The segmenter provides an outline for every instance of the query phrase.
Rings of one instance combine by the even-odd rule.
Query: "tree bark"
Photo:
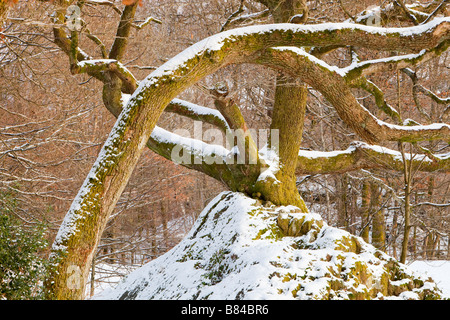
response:
[[[361,210],[362,210],[361,217],[361,227],[362,229],[360,235],[367,243],[369,243],[370,227],[370,207],[371,189],[371,185],[368,181],[364,181],[362,186],[362,190],[361,195],[362,199]]]
[[[386,234],[385,227],[384,210],[382,202],[382,198],[381,189],[377,186],[375,184],[371,184],[372,194],[371,193],[372,199],[372,206],[373,213],[372,226],[372,236],[371,243],[378,249],[385,252],[385,246]]]

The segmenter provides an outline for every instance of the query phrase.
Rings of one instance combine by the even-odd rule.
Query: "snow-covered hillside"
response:
[[[317,214],[301,214],[296,207],[265,207],[260,202],[238,193],[224,192],[219,195],[203,210],[189,234],[172,250],[131,273],[117,287],[106,290],[93,298],[100,299],[369,299],[408,299],[441,298],[435,284],[360,239],[342,230],[326,225]],[[296,236],[285,236],[276,223],[280,218],[284,221],[290,221],[290,230],[297,224],[298,230],[305,229]]]

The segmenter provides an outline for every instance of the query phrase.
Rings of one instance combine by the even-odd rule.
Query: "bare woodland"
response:
[[[402,262],[424,259],[450,259],[450,139],[449,56],[450,26],[448,1],[303,1],[299,0],[129,1],[8,1],[0,0],[0,207],[29,227],[45,221],[49,246],[41,254],[56,266],[46,283],[47,298],[81,298],[88,278],[96,281],[95,266],[137,267],[163,254],[179,242],[206,204],[222,190],[237,191],[275,205],[296,205],[305,212],[319,213],[328,224],[347,230]],[[172,160],[174,144],[158,135],[159,130],[192,132],[200,120],[204,129],[240,129],[245,135],[236,138],[239,152],[248,156],[246,163],[209,163],[192,152],[184,164]],[[271,128],[279,130],[279,158],[282,168],[274,174],[277,181],[257,179],[269,166],[260,156],[261,147],[248,131]],[[198,51],[177,66],[175,55],[207,38],[232,39],[219,49]],[[68,278],[62,270],[76,261],[82,265],[82,286],[67,293],[61,288]],[[73,226],[86,211],[91,215],[81,224],[90,226],[85,233],[68,235],[61,232],[63,223]],[[298,25],[298,29],[268,28],[258,32],[232,33],[238,28],[283,23]],[[304,26],[346,22],[354,24],[354,28],[329,27],[305,32]],[[384,34],[372,31],[371,27],[398,28],[416,27],[414,35],[391,29]],[[158,67],[173,61],[171,74],[158,73]],[[205,116],[189,104],[209,109]],[[73,5],[80,9],[79,15],[67,9]],[[215,143],[203,137],[206,144]]]

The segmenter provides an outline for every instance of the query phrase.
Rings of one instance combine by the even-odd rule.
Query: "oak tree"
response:
[[[122,9],[109,1],[79,1],[57,0],[53,24],[54,43],[67,55],[72,74],[86,74],[103,83],[103,104],[118,119],[96,161],[67,214],[56,237],[51,254],[52,272],[46,283],[48,298],[61,299],[83,298],[83,287],[68,288],[67,282],[75,269],[82,282],[86,281],[92,259],[106,224],[144,149],[148,148],[168,159],[221,181],[227,188],[276,205],[295,205],[305,212],[309,211],[296,186],[296,174],[340,173],[360,169],[379,168],[405,170],[405,165],[420,164],[420,170],[427,172],[449,170],[449,156],[424,149],[418,157],[384,147],[386,142],[419,144],[424,141],[450,141],[450,126],[444,122],[422,124],[417,120],[404,119],[401,112],[389,104],[371,76],[393,70],[411,74],[411,68],[440,57],[449,47],[450,19],[437,16],[446,10],[446,1],[424,5],[417,3],[413,6],[394,4],[365,11],[345,22],[318,23],[308,20],[308,6],[304,0],[256,0],[264,9],[251,15],[242,15],[244,0],[223,26],[223,31],[194,44],[156,69],[144,79],[138,79],[123,63],[131,32],[161,21],[150,16],[140,24],[134,21],[139,2],[127,2]],[[206,88],[214,98],[215,109],[198,106],[176,97],[206,77],[227,66],[253,63],[277,71],[273,110],[271,116],[269,144],[264,148],[258,146],[237,102],[228,92],[226,86]],[[308,90],[318,92],[332,105],[339,117],[359,138],[345,150],[326,152],[300,150],[302,140]],[[229,149],[186,138],[158,127],[157,122],[163,112],[170,112],[211,124],[223,132],[236,132],[232,139],[237,145]],[[109,8],[120,14],[116,35],[110,49],[84,25],[81,14],[87,4]],[[355,87],[373,96],[376,105],[386,117],[383,121],[362,105],[354,94]],[[330,63],[326,55],[347,47],[352,51],[352,64],[340,67]],[[83,32],[99,46],[100,56],[94,58],[81,49],[80,37]],[[420,92],[447,106],[448,100],[418,84],[414,92]],[[243,27],[237,27],[240,23],[269,16],[274,23]],[[405,26],[395,28],[382,26],[387,15]],[[358,51],[381,53],[379,58],[360,60]],[[182,151],[182,161],[174,155],[174,150]],[[448,106],[443,112],[442,122],[448,115]],[[372,26],[375,20],[381,25]]]

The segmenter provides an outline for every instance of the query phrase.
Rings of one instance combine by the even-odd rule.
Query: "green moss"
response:
[[[281,230],[275,223],[270,223],[267,227],[262,229],[258,231],[257,235],[252,239],[255,240],[259,240],[264,239],[273,240],[277,241],[282,239],[284,236],[283,232]]]
[[[295,299],[298,296],[298,292],[302,290],[302,285],[300,284],[298,284],[296,288],[293,291],[292,289],[292,294]]]
[[[213,285],[218,283],[222,280],[224,276],[230,272],[229,264],[225,262],[227,257],[230,253],[230,250],[226,249],[220,249],[212,255],[208,262],[208,265],[203,269],[209,271],[202,276],[210,281],[204,284]],[[236,259],[231,258],[232,261]]]
[[[346,252],[352,252],[358,254],[361,252],[361,245],[359,241],[355,236],[351,235],[347,236],[345,236],[335,241],[336,245],[335,250],[340,250]]]

